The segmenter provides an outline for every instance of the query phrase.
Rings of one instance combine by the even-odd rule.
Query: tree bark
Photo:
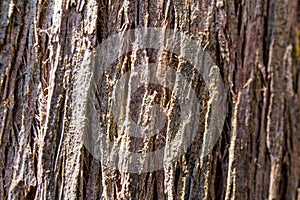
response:
[[[0,199],[254,199],[300,199],[300,30],[300,22],[299,1],[268,0],[244,1],[202,0],[198,1],[158,0],[145,1],[137,0],[112,1],[102,0],[44,0],[14,1],[0,0],[0,75]],[[217,65],[222,76],[227,95],[227,105],[226,117],[222,133],[212,151],[205,157],[199,156],[202,130],[186,152],[169,166],[156,171],[139,173],[122,172],[105,166],[88,151],[82,140],[85,130],[84,126],[78,126],[78,119],[85,117],[79,115],[76,99],[81,94],[86,68],[82,63],[85,55],[92,54],[100,43],[114,34],[123,33],[129,30],[144,27],[153,27],[179,30],[190,35],[198,44],[206,49]],[[119,59],[109,74],[115,73],[117,66],[130,68],[137,61],[138,53],[133,51]],[[128,139],[125,135],[115,135],[108,131],[107,135],[108,139],[124,142]],[[108,101],[104,96],[106,90],[102,83],[98,83],[100,104]],[[159,140],[153,140],[153,145],[148,150],[154,150],[160,145]],[[155,59],[156,52],[147,51],[149,59]],[[204,98],[203,117],[208,111],[205,106],[209,100]],[[202,128],[206,125],[204,120],[199,123]],[[108,117],[107,111],[102,112]],[[176,62],[171,64],[180,65]]]

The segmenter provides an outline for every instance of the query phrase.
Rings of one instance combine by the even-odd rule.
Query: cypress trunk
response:
[[[216,0],[185,1],[173,0],[113,0],[32,0],[16,1],[0,0],[0,154],[0,199],[227,199],[292,199],[300,199],[300,24],[299,1],[267,0],[234,0],[230,1]],[[122,34],[129,30],[147,27],[165,28],[182,32],[188,35],[209,54],[213,62],[217,65],[225,87],[226,101],[226,116],[222,132],[212,150],[205,156],[200,156],[202,141],[205,136],[206,115],[209,111],[210,94],[202,85],[198,91],[203,91],[201,98],[202,105],[200,114],[199,131],[188,149],[170,164],[157,170],[132,173],[111,168],[99,161],[82,140],[87,128],[77,121],[85,122],[84,110],[86,101],[82,102],[83,111],[78,104],[78,99],[86,85],[88,65],[84,64],[90,55],[94,54],[98,46],[115,34]],[[128,71],[147,57],[147,63],[157,61],[160,54],[151,48],[140,51],[133,50],[113,61],[106,74],[111,81],[118,68]],[[105,137],[111,141],[119,141],[120,145],[128,145],[137,152],[144,140],[136,140],[116,131],[116,123],[105,124],[107,131]],[[101,81],[96,82],[97,91],[96,98],[92,99],[97,105],[107,104],[109,93],[116,89],[115,85],[107,87],[102,75]],[[182,66],[184,61],[167,51],[161,58],[163,63],[175,67]],[[163,141],[155,137],[146,149],[151,152],[161,147]],[[109,119],[110,113],[106,110],[99,110],[104,119]],[[147,115],[147,111],[141,109],[134,111],[136,115]],[[166,90],[165,95],[160,97],[160,103],[172,94]],[[167,138],[172,136],[165,134]]]

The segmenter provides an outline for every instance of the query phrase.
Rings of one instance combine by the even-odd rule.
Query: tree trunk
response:
[[[270,199],[300,199],[300,39],[300,22],[299,1],[266,0],[232,1],[214,0],[186,1],[170,0],[152,1],[130,0],[121,1],[93,0],[47,0],[15,1],[0,0],[0,16],[2,22],[0,28],[0,171],[0,199]],[[167,28],[185,33],[211,56],[213,62],[217,64],[224,83],[226,102],[226,116],[222,132],[212,150],[206,156],[200,156],[202,144],[209,134],[206,127],[209,120],[211,92],[200,86],[201,80],[194,84],[202,90],[199,129],[189,148],[171,163],[155,170],[134,172],[114,169],[101,162],[83,139],[86,135],[87,130],[85,113],[87,108],[85,98],[80,98],[88,94],[91,63],[90,59],[101,43],[105,43],[112,35],[125,33],[129,30],[146,27]],[[108,102],[114,99],[110,93],[116,89],[116,85],[106,86],[117,73],[119,68],[128,73],[139,62],[146,64],[157,61],[160,53],[152,49],[140,51],[133,50],[114,60],[106,72],[107,80],[102,74],[96,85],[98,91],[92,100],[99,108],[98,117],[106,131],[103,137],[112,142],[119,142],[121,146],[130,146],[130,151],[138,151],[141,145],[148,145],[145,151],[154,151],[175,137],[165,130],[164,135],[167,139],[151,138],[150,145],[117,131],[118,124],[110,120],[111,114],[108,110]],[[161,58],[165,64],[172,65],[174,69],[187,65],[182,59],[169,52],[165,52]],[[170,96],[172,92],[164,89],[165,94],[157,101],[165,106],[164,100],[171,104]],[[138,109],[135,115],[147,115],[147,111]],[[168,120],[169,126],[178,116],[174,116]],[[135,77],[131,73],[129,78]]]

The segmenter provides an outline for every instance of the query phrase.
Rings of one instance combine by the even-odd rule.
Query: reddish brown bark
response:
[[[12,1],[0,0],[0,99],[0,199],[206,199],[299,199],[300,177],[300,110],[300,87],[299,26],[300,17],[299,1],[265,0],[236,1],[209,0],[194,1],[160,0],[142,1],[138,0],[114,1],[76,0]],[[169,169],[139,174],[119,172],[105,167],[87,151],[82,142],[83,128],[76,127],[74,105],[76,90],[84,69],[81,63],[85,52],[91,52],[104,40],[111,35],[131,29],[145,26],[150,27],[165,27],[186,32],[201,45],[206,47],[216,64],[217,63],[228,91],[228,111],[222,134],[212,152],[204,158],[198,157],[200,140],[195,140],[186,154],[180,157]],[[117,64],[132,64],[129,54]]]

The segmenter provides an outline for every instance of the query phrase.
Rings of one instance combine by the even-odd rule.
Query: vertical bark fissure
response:
[[[164,0],[139,1],[80,0],[28,1],[0,0],[0,86],[0,199],[134,199],[299,199],[300,177],[299,123],[300,118],[299,99],[299,41],[297,37],[299,22],[299,1],[268,0],[227,2],[222,0],[209,1],[203,0],[198,2],[187,0],[182,1]],[[171,164],[158,171],[134,174],[110,169],[96,159],[85,149],[81,139],[84,132],[84,111],[76,103],[81,94],[87,89],[84,84],[90,76],[89,66],[81,65],[85,52],[89,56],[96,46],[111,35],[117,33],[123,33],[127,30],[144,26],[165,27],[186,32],[209,52],[218,65],[226,86],[229,89],[227,123],[219,140],[212,152],[203,158],[199,147],[206,138],[205,123],[205,113],[209,111],[208,99],[204,98],[199,133],[188,151]],[[148,49],[125,54],[110,71],[112,77],[124,68],[128,72],[142,63],[148,65],[159,54]],[[130,150],[140,149],[144,145],[144,150],[151,151],[161,147],[161,142],[158,136],[148,141],[145,137],[142,142],[128,137],[124,132],[114,136],[108,131],[106,136],[121,143]],[[149,94],[144,94],[144,101],[141,107],[146,107]],[[101,95],[105,93],[106,87],[98,86]],[[149,112],[141,110],[140,117],[146,116]],[[99,104],[107,100],[102,95]],[[181,61],[175,65],[186,65]]]

